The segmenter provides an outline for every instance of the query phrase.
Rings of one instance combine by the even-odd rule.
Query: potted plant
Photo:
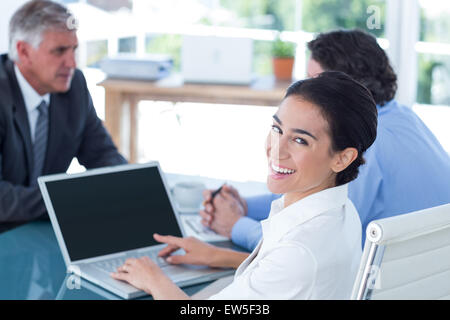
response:
[[[290,42],[282,41],[278,35],[276,39],[273,44],[272,51],[273,71],[274,75],[277,80],[286,81],[292,79],[292,75],[294,63],[295,47],[295,43]]]

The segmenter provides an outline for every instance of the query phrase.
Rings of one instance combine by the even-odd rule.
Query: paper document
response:
[[[188,236],[193,236],[203,241],[211,242],[214,241],[223,241],[230,240],[226,237],[218,234],[214,231],[202,225],[201,221],[201,217],[197,214],[181,214],[180,217],[187,235]]]

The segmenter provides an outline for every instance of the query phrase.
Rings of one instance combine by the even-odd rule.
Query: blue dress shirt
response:
[[[378,124],[376,141],[366,152],[364,156],[367,163],[360,167],[358,178],[349,183],[349,197],[354,204],[359,214],[363,231],[362,244],[364,244],[366,227],[370,221],[415,211],[448,203],[450,202],[450,157],[432,133],[420,119],[411,109],[393,100],[382,107],[378,107]],[[257,244],[262,235],[261,226],[259,222],[268,217],[271,202],[280,195],[267,194],[246,199],[248,204],[248,214],[237,221],[232,230],[231,237],[234,243],[251,251]]]

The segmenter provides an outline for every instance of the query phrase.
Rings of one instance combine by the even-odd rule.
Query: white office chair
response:
[[[383,300],[398,299],[450,299],[450,203],[444,205],[393,217],[372,221],[368,226],[366,232],[366,240],[360,266],[353,289],[351,299],[379,299]]]

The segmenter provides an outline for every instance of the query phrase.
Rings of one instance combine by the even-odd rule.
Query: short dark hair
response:
[[[292,84],[288,89],[285,97],[295,96],[305,100],[317,106],[329,125],[329,132],[332,144],[330,151],[334,152],[341,151],[349,147],[355,148],[358,152],[357,158],[344,170],[337,174],[336,181],[337,186],[347,183],[353,180],[358,176],[359,166],[365,163],[363,154],[372,144],[375,140],[377,131],[377,110],[375,102],[371,94],[367,88],[349,76],[341,72],[333,71],[327,71],[322,73],[317,77],[298,81]]]
[[[350,30],[338,30],[320,34],[313,40],[308,43],[308,48],[311,53],[311,57],[320,64],[323,69],[330,70],[340,71],[344,72],[367,87],[371,92],[376,103],[381,106],[393,99],[397,90],[397,77],[392,68],[385,52],[379,45],[375,37],[368,33],[357,29]]]

